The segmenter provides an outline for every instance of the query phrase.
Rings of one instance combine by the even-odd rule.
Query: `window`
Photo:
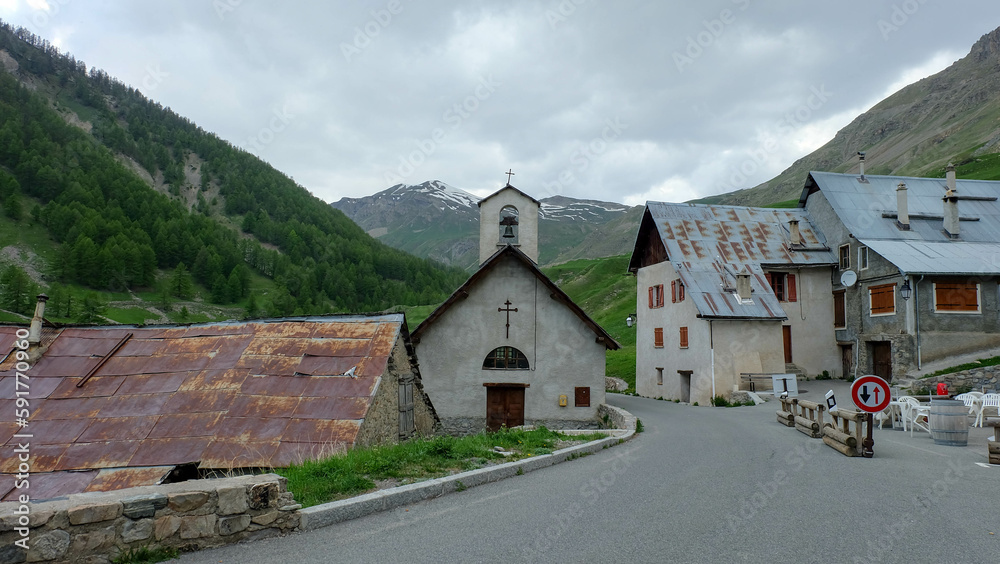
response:
[[[502,208],[499,215],[499,244],[509,244],[516,245],[519,243],[518,238],[518,233],[519,223],[518,219],[519,213],[516,207],[508,205]]]
[[[590,407],[590,387],[575,387],[575,407]]]
[[[840,246],[840,269],[845,270],[850,269],[850,244]]]
[[[663,328],[654,328],[654,347],[658,348],[662,348],[664,346],[663,337]]]
[[[649,287],[649,308],[658,308],[664,306],[664,286],[661,284]]]
[[[663,368],[659,367],[657,369],[656,367],[657,375],[657,385],[662,385],[663,383]]]
[[[680,348],[688,348],[688,327],[679,327],[679,338]]]
[[[873,286],[869,287],[870,299],[870,316],[885,315],[890,315],[895,313],[895,289],[896,283]]]
[[[677,279],[671,282],[672,294],[672,302],[676,303],[684,301],[685,297],[685,288],[683,283],[681,279]]]
[[[517,349],[512,347],[498,347],[488,354],[483,364],[483,369],[520,370],[524,370],[529,369],[529,364],[525,355]]]
[[[957,312],[980,313],[979,286],[978,282],[934,282],[934,306],[936,312]]]
[[[868,259],[869,255],[868,251],[869,251],[868,247],[864,246],[860,246],[858,250],[858,266],[859,270],[864,270],[868,269],[869,265],[869,261]]]
[[[771,273],[766,273],[765,276],[778,300],[782,302],[793,302],[797,301],[796,275],[792,274],[773,272]]]
[[[834,309],[834,322],[835,328],[840,329],[846,328],[846,304],[845,300],[847,291],[841,290],[833,293]]]

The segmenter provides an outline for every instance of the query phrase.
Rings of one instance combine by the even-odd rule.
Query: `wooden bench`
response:
[[[768,373],[740,373],[741,380],[745,381],[749,383],[749,391],[756,392],[754,380],[760,380],[768,382],[772,382],[772,374]]]

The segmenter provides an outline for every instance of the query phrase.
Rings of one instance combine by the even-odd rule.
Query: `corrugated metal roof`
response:
[[[849,232],[861,242],[908,274],[958,274],[983,275],[1000,273],[1000,187],[1000,181],[956,180],[956,192],[959,198],[960,234],[958,239],[952,239],[943,230],[943,197],[947,189],[946,179],[893,176],[866,175],[867,182],[859,182],[857,175],[820,172],[811,172],[800,202],[804,202],[812,191],[820,189]],[[907,205],[910,218],[910,230],[904,231],[897,228],[896,223],[898,213],[896,190],[901,181],[907,186]]]
[[[850,233],[860,239],[912,240],[946,242],[951,240],[943,231],[943,197],[947,189],[945,179],[870,175],[866,176],[867,183],[858,182],[857,175],[820,172],[811,172],[801,202],[807,196],[812,183],[822,191]],[[961,242],[1000,242],[1000,200],[1000,181],[964,180],[958,179],[956,183],[960,220]],[[902,231],[895,226],[897,207],[896,188],[901,181],[906,184],[911,227],[910,231]]]
[[[182,327],[70,328],[63,330],[31,370],[32,412],[26,431],[32,433],[32,472],[56,484],[55,474],[74,470],[70,485],[53,486],[52,491],[116,488],[121,484],[139,485],[179,464],[200,463],[200,468],[280,467],[311,452],[352,444],[402,329],[403,314],[393,315],[312,317],[293,320],[213,323]],[[83,378],[128,332],[134,335],[85,382]],[[0,461],[0,490],[8,487],[16,459]],[[0,445],[12,441],[20,427],[5,422],[0,425]],[[14,372],[0,372],[0,389],[13,399]],[[0,346],[13,344],[14,327],[0,327]],[[115,474],[98,474],[102,469],[117,469]],[[343,374],[355,366],[355,378]],[[33,498],[37,483],[32,479]]]
[[[836,257],[826,246],[825,238],[812,224],[804,209],[772,209],[694,204],[647,202],[647,211],[655,224],[670,260],[685,285],[686,293],[693,301],[702,317],[718,318],[783,319],[787,317],[764,275],[764,267],[775,268],[816,267],[836,264]],[[751,273],[752,300],[743,303],[735,294],[735,274],[745,270]],[[802,244],[791,245],[790,220],[798,220]]]
[[[917,274],[994,275],[1000,272],[1000,243],[950,242],[901,241],[870,239],[859,239],[861,243],[869,247],[875,252],[888,259],[903,272],[909,274]]]

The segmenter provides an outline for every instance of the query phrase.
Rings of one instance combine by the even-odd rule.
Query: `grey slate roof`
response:
[[[1000,182],[958,179],[956,183],[960,221],[960,237],[956,241],[943,232],[943,197],[947,188],[945,179],[867,175],[867,183],[859,182],[857,175],[820,172],[810,172],[799,205],[804,205],[809,195],[818,189],[823,193],[849,232],[856,238],[907,274],[1000,274],[1000,201]],[[911,230],[903,231],[896,227],[897,211],[896,187],[901,181],[906,183]]]
[[[711,205],[647,202],[646,212],[653,221],[666,249],[668,258],[684,283],[687,297],[692,300],[701,317],[731,319],[783,319],[787,317],[764,275],[764,268],[818,267],[836,264],[836,257],[826,246],[825,238],[812,224],[804,209],[769,209]],[[752,300],[743,304],[735,293],[735,275],[745,269],[751,273]],[[791,246],[789,222],[798,219],[803,245]]]

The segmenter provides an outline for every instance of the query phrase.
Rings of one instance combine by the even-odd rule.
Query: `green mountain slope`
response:
[[[36,255],[41,261],[35,281],[46,287],[59,283],[74,288],[129,293],[160,293],[180,299],[196,299],[255,315],[381,310],[396,304],[432,303],[440,300],[464,279],[463,272],[403,253],[372,239],[346,217],[256,157],[207,132],[102,72],[59,52],[47,42],[23,30],[0,24],[0,113],[0,197],[8,223],[43,226],[49,240],[20,241],[18,253]],[[20,297],[0,296],[1,306],[24,313]],[[0,262],[23,269],[24,265],[0,257]],[[255,285],[262,285],[266,294],[255,295]]]
[[[858,171],[857,151],[866,151],[866,172],[872,174],[895,174],[913,176],[943,176],[943,168],[948,162],[971,165],[983,157],[995,161],[995,155],[1000,149],[1000,28],[984,36],[972,48],[968,55],[937,74],[907,86],[859,116],[822,147],[801,159],[770,181],[749,189],[698,200],[705,203],[721,203],[739,205],[758,205],[798,198],[808,172],[814,170],[837,172]]]

